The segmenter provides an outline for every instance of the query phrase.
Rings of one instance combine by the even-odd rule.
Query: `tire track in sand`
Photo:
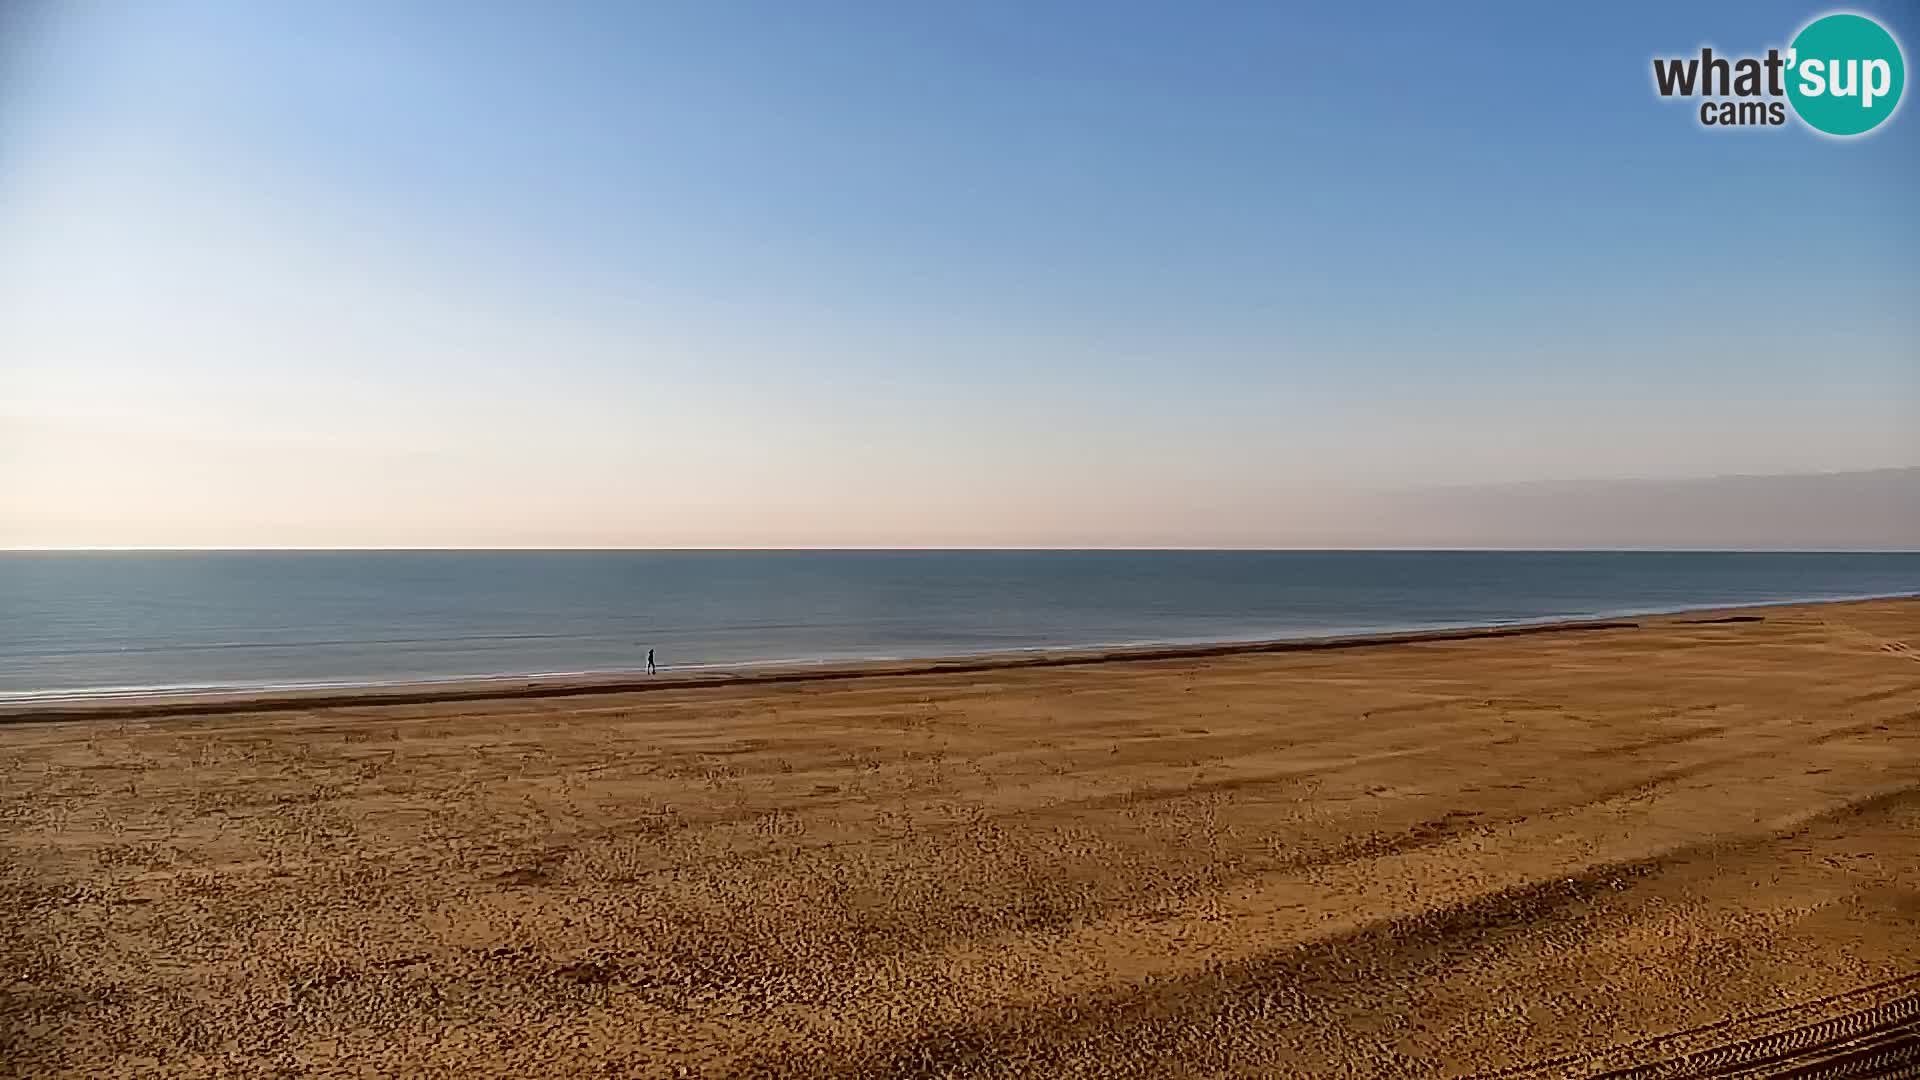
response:
[[[1920,1076],[1920,973],[1761,1014],[1678,1032],[1594,1054],[1561,1057],[1517,1069],[1482,1075],[1481,1080],[1542,1080],[1546,1077],[1585,1077],[1594,1080],[1681,1080],[1777,1077],[1813,1080]]]

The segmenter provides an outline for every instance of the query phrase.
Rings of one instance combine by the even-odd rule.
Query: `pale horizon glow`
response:
[[[161,0],[152,4],[24,4],[0,21],[0,548],[1273,547],[1560,546],[1532,503],[1417,494],[1535,483],[1566,488],[1565,518],[1609,481],[1852,473],[1920,466],[1920,220],[1908,188],[1920,151],[1913,110],[1870,139],[1842,144],[1798,130],[1709,134],[1646,91],[1646,57],[1711,41],[1762,50],[1824,8],[1776,3],[1447,12],[1408,8],[1384,34],[1377,14],[1229,7],[1201,15],[1155,5],[836,7],[799,20],[778,6],[560,4],[553,10],[297,3],[271,13],[236,0]],[[1748,492],[1685,528],[1683,546],[1798,547],[1793,513],[1756,515]],[[1875,517],[1870,502],[1913,490],[1911,477],[1830,503],[1851,542],[1920,546],[1907,518]],[[1594,518],[1595,546],[1668,546],[1671,512],[1626,510],[1621,532]],[[1448,56],[1449,107],[1431,104],[1430,57]],[[1909,10],[1868,6],[1906,41],[1920,40]]]

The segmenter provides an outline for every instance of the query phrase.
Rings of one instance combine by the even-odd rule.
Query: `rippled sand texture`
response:
[[[1920,969],[1920,601],[1768,608],[1757,622],[1664,618],[1621,629],[1354,648],[489,701],[339,705],[175,718],[0,724],[0,1070],[15,1075],[999,1076],[1453,1076],[1556,1059],[1541,1075],[1583,1075],[1821,1019],[1865,993],[1895,996]],[[1744,1017],[1745,1022],[1609,1055],[1609,1048]]]

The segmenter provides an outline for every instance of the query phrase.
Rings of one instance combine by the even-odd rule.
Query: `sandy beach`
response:
[[[615,685],[573,683],[11,708],[0,717],[0,1070],[14,1076],[1386,1077],[1611,1075],[1653,1061],[1683,1061],[1666,1075],[1920,1060],[1920,599],[1650,617],[1516,633],[1415,635],[1384,641],[917,665]]]

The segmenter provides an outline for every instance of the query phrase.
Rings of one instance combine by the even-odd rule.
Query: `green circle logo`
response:
[[[1799,118],[1817,130],[1833,136],[1855,136],[1870,131],[1889,118],[1898,106],[1904,85],[1904,61],[1900,47],[1891,34],[1873,20],[1857,14],[1845,13],[1824,16],[1807,25],[1793,40],[1788,53],[1788,97]]]

